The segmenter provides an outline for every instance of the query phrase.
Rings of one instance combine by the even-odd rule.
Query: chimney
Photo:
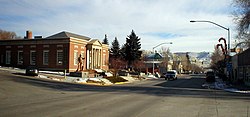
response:
[[[32,31],[26,31],[26,37],[24,38],[28,39],[32,39]]]

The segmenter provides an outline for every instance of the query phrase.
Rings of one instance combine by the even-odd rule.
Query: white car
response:
[[[177,72],[173,70],[174,71],[167,71],[165,75],[164,76],[165,80],[171,80],[169,79],[176,80],[177,78]]]

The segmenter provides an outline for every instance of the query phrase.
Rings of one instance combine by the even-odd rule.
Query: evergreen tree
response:
[[[225,63],[224,58],[225,58],[221,50],[219,50],[216,46],[214,49],[213,55],[212,53],[210,67],[215,71],[219,73],[221,73],[219,72],[223,73],[225,65]]]
[[[105,37],[102,43],[105,44],[110,44],[108,42],[107,35],[105,33]]]
[[[110,51],[111,57],[118,58],[120,57],[120,47],[119,43],[117,39],[117,37],[115,37],[114,41],[112,43],[111,50]]]
[[[128,67],[130,67],[134,61],[139,60],[141,57],[141,51],[138,50],[141,49],[140,38],[136,35],[134,31],[132,30],[131,34],[126,38],[126,42],[123,47],[122,50],[123,54],[123,58],[128,62]]]

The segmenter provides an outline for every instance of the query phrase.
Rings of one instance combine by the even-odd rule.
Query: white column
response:
[[[87,61],[86,65],[86,69],[89,69],[89,63],[90,57],[89,50],[87,50],[87,54],[85,58],[86,58],[86,63]]]
[[[94,58],[94,64],[93,68],[96,68],[96,57],[97,59],[96,54],[96,48],[94,51],[95,60]]]
[[[100,58],[99,53],[99,49],[97,49],[97,67],[99,67],[99,60]]]
[[[98,64],[101,70],[102,67],[101,60],[102,57],[101,54],[101,49],[99,49],[99,64]]]

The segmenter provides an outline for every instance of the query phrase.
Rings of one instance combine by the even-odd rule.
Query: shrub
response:
[[[119,77],[114,77],[116,76],[112,77],[107,77],[106,79],[110,80],[109,81],[113,83],[121,82],[125,82],[128,81],[124,79],[118,76]]]

